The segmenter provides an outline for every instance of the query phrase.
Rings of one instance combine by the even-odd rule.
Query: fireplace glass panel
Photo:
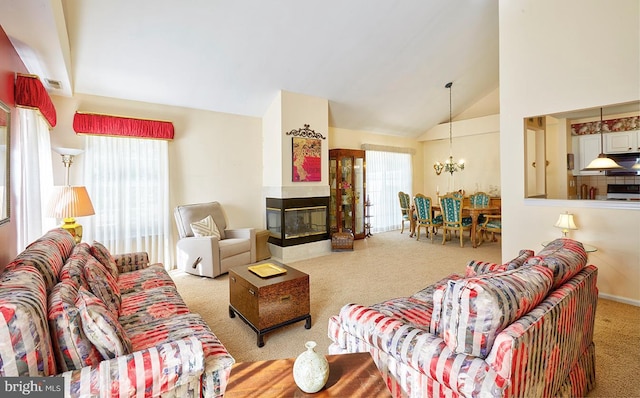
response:
[[[311,198],[291,198],[285,199],[267,198],[266,218],[267,224],[267,229],[270,233],[269,242],[281,246],[288,246],[328,239],[328,211],[329,197],[313,197]]]

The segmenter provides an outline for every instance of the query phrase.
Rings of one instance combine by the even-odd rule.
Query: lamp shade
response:
[[[564,237],[569,230],[574,230],[578,229],[575,223],[573,218],[573,214],[567,212],[560,214],[560,215],[557,221],[554,226],[562,229],[563,235]]]
[[[94,215],[95,213],[91,200],[85,187],[83,186],[56,186],[51,194],[47,208],[47,216],[62,219]]]
[[[588,166],[582,170],[589,171],[597,171],[617,169],[625,169],[621,166],[612,159],[601,153],[598,157],[591,161]]]

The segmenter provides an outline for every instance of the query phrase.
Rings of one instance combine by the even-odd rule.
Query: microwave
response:
[[[631,167],[635,164],[640,160],[640,152],[633,152],[631,153],[622,153],[610,154],[606,155],[620,165],[624,167],[624,169],[620,169],[606,170],[604,175],[611,176],[640,176],[640,169],[632,169]]]

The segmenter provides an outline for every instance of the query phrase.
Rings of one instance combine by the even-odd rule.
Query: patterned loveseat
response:
[[[530,250],[522,250],[517,258],[504,264],[471,261],[467,266],[465,275],[452,275],[409,297],[401,297],[371,306],[348,304],[329,320],[328,334],[333,341],[329,348],[329,354],[369,351],[395,397],[528,397],[583,396],[595,386],[595,359],[593,332],[598,291],[596,286],[597,268],[586,264],[587,256],[581,243],[568,239],[558,239],[548,245],[536,255]]]
[[[111,256],[104,246],[97,242],[76,244],[72,236],[63,229],[54,229],[28,246],[0,274],[0,376],[63,376],[65,395],[77,397],[140,396],[188,397],[197,396],[215,397],[223,395],[234,360],[199,315],[191,313],[178,293],[171,278],[160,264],[149,265],[147,253],[135,253]]]

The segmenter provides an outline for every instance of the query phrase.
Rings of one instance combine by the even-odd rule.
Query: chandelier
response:
[[[456,162],[453,160],[452,151],[452,109],[451,92],[452,82],[448,82],[444,87],[449,89],[449,95],[450,99],[449,104],[449,134],[450,154],[448,159],[446,159],[444,163],[438,161],[433,166],[437,175],[441,175],[442,171],[449,172],[452,176],[454,172],[464,170],[465,165],[463,160]]]

